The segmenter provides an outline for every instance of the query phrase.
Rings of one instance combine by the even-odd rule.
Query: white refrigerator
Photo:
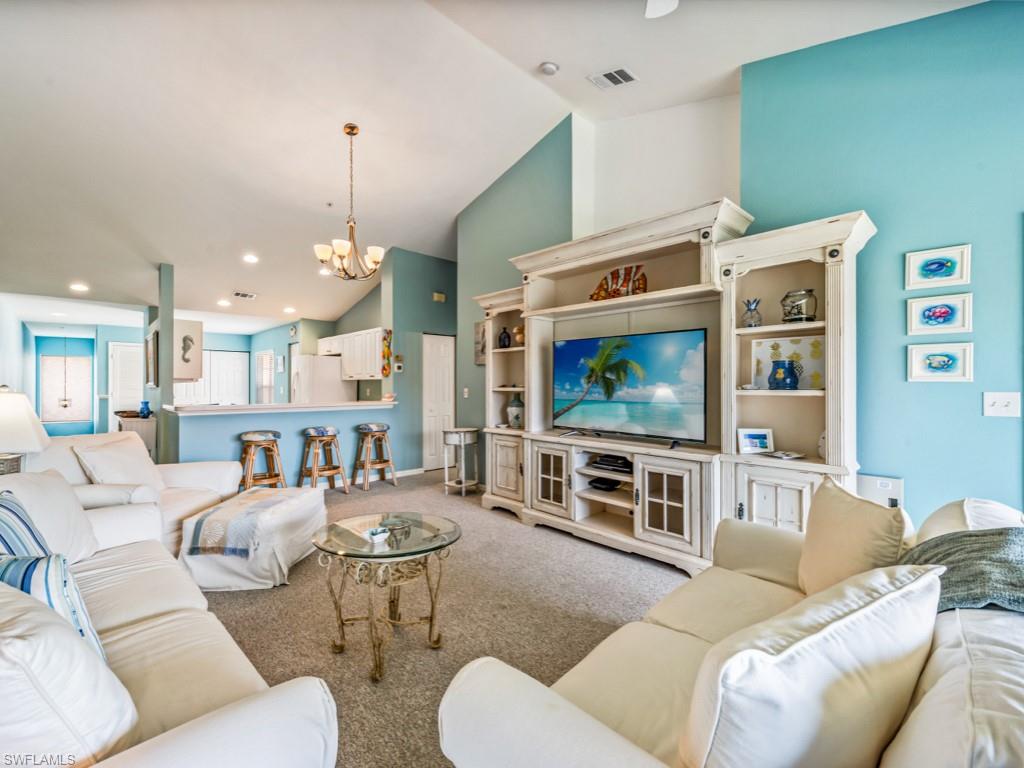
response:
[[[341,356],[323,356],[304,354],[292,357],[291,384],[291,403],[310,403],[321,404],[353,401],[357,399],[356,381],[342,381]]]

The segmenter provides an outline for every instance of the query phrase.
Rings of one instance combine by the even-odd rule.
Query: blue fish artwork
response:
[[[954,259],[948,258],[932,258],[921,263],[919,267],[919,273],[921,277],[925,279],[944,278],[953,276],[956,271],[957,263]]]
[[[949,325],[955,321],[956,317],[956,307],[947,303],[927,306],[921,311],[921,321],[924,325],[935,326]]]
[[[938,372],[947,372],[952,370],[956,367],[958,359],[956,355],[949,353],[933,353],[925,356],[924,361],[928,370]]]

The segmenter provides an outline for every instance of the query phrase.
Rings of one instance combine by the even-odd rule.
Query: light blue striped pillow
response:
[[[101,643],[89,617],[73,576],[68,569],[66,559],[61,553],[39,557],[27,556],[0,556],[0,581],[38,599],[68,621],[82,637],[90,643],[105,662],[106,657]]]
[[[50,554],[50,550],[41,534],[32,522],[24,507],[10,491],[1,491],[0,496],[0,555],[29,556],[42,556]]]

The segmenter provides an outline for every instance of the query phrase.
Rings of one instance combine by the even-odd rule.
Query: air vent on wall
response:
[[[624,67],[611,69],[600,73],[590,75],[586,78],[597,87],[603,90],[615,86],[623,86],[635,82],[637,77]]]
[[[257,298],[256,294],[242,291],[237,291],[237,290],[233,292],[233,296],[238,299],[249,300],[254,300]]]

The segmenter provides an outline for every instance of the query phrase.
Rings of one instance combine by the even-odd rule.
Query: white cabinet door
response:
[[[347,334],[340,337],[338,341],[338,348],[342,358],[342,378],[346,380],[355,380],[359,379],[359,362],[356,355],[356,346],[354,334]]]
[[[635,494],[634,533],[637,538],[699,556],[701,555],[702,530],[701,497],[701,463],[691,461],[638,456],[635,466]]]
[[[813,493],[822,481],[824,476],[814,473],[760,466],[737,464],[736,469],[736,514],[738,518],[761,524],[797,531],[804,531]]]
[[[533,442],[531,459],[532,486],[531,503],[534,508],[571,519],[572,515],[572,495],[570,466],[571,448],[553,444]]]
[[[522,469],[522,439],[515,436],[491,435],[491,442],[489,451],[490,463],[488,478],[491,494],[519,501],[523,500]]]

